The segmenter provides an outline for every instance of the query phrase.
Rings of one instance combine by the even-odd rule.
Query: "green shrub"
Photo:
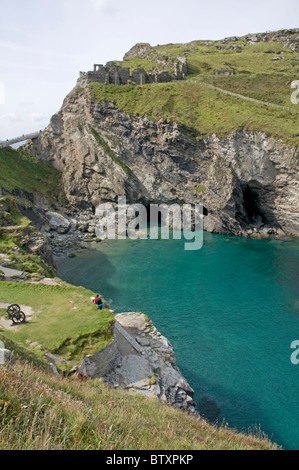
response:
[[[204,184],[200,184],[196,186],[195,189],[196,193],[202,193],[206,191],[206,188]]]

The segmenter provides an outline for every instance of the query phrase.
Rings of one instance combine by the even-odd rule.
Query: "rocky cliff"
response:
[[[110,103],[97,101],[90,98],[88,84],[85,80],[79,80],[77,86],[66,98],[60,111],[51,118],[50,126],[26,147],[29,152],[63,172],[64,188],[79,225],[86,222],[86,212],[89,226],[93,230],[95,209],[100,202],[117,202],[117,196],[126,195],[129,202],[138,202],[148,206],[152,203],[202,203],[204,207],[204,227],[207,231],[248,236],[267,237],[271,235],[282,236],[288,235],[299,236],[298,202],[299,198],[298,165],[298,148],[293,148],[258,131],[250,133],[240,129],[221,139],[214,134],[197,141],[186,135],[176,123],[161,120],[153,122],[144,117],[130,116]]]
[[[85,357],[80,368],[80,372],[89,377],[94,378],[101,377],[115,389],[122,389],[132,393],[138,393],[151,398],[157,398],[164,403],[170,404],[184,411],[197,415],[196,405],[193,399],[194,392],[182,374],[177,366],[173,348],[167,339],[159,333],[151,321],[142,313],[129,312],[115,315],[114,332],[114,339],[103,351]]]

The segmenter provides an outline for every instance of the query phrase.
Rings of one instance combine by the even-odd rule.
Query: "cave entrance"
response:
[[[254,220],[259,216],[263,218],[263,215],[260,210],[259,205],[259,201],[258,194],[253,191],[248,184],[243,190],[243,207],[246,213],[249,220],[249,221],[253,221]]]
[[[247,184],[242,190],[243,196],[243,210],[245,213],[245,217],[247,222],[252,225],[258,224],[259,225],[267,224],[268,222],[267,218],[265,215],[265,211],[263,210],[260,198],[260,194],[259,188],[254,187]]]

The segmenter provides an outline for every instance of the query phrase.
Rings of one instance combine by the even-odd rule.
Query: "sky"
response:
[[[94,63],[105,63],[111,60],[121,60],[126,52],[137,42],[146,42],[152,45],[172,43],[186,43],[194,40],[209,39],[215,40],[234,35],[241,36],[250,33],[270,31],[298,27],[299,9],[299,0],[204,0],[30,0],[0,0],[0,141],[27,133],[44,129],[48,124],[51,116],[61,108],[65,96],[75,87],[80,71],[92,70]]]

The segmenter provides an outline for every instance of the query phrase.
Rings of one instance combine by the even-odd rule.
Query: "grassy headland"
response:
[[[159,65],[152,62],[156,53],[161,52],[165,56],[186,56],[188,65],[187,80],[167,83],[156,83],[140,86],[132,84],[124,86],[104,85],[97,83],[90,83],[90,96],[100,101],[110,101],[130,115],[139,114],[153,120],[161,118],[175,121],[183,128],[188,128],[199,139],[214,133],[220,137],[242,128],[248,131],[261,131],[290,145],[299,146],[299,118],[298,113],[243,100],[237,97],[224,94],[214,89],[209,88],[199,82],[211,84],[225,90],[263,101],[299,110],[299,105],[291,103],[291,83],[299,77],[299,57],[286,42],[280,42],[281,33],[269,33],[267,39],[251,43],[246,37],[236,38],[228,38],[222,41],[195,41],[185,44],[170,44],[153,47],[147,58],[132,57],[116,64],[122,67],[128,67],[132,70],[138,66],[148,71]],[[234,76],[217,76],[214,71],[220,69],[234,69]]]
[[[90,298],[94,293],[83,288],[66,284],[58,285],[50,285],[22,283],[1,282],[0,302],[28,305],[33,309],[34,313],[29,323],[21,324],[13,331],[4,331],[7,337],[26,347],[32,348],[34,352],[43,357],[43,350],[59,355],[64,366],[66,361],[70,361],[76,364],[81,361],[86,354],[92,354],[105,348],[113,337],[112,329],[113,315],[109,309],[99,310],[91,303]]]

